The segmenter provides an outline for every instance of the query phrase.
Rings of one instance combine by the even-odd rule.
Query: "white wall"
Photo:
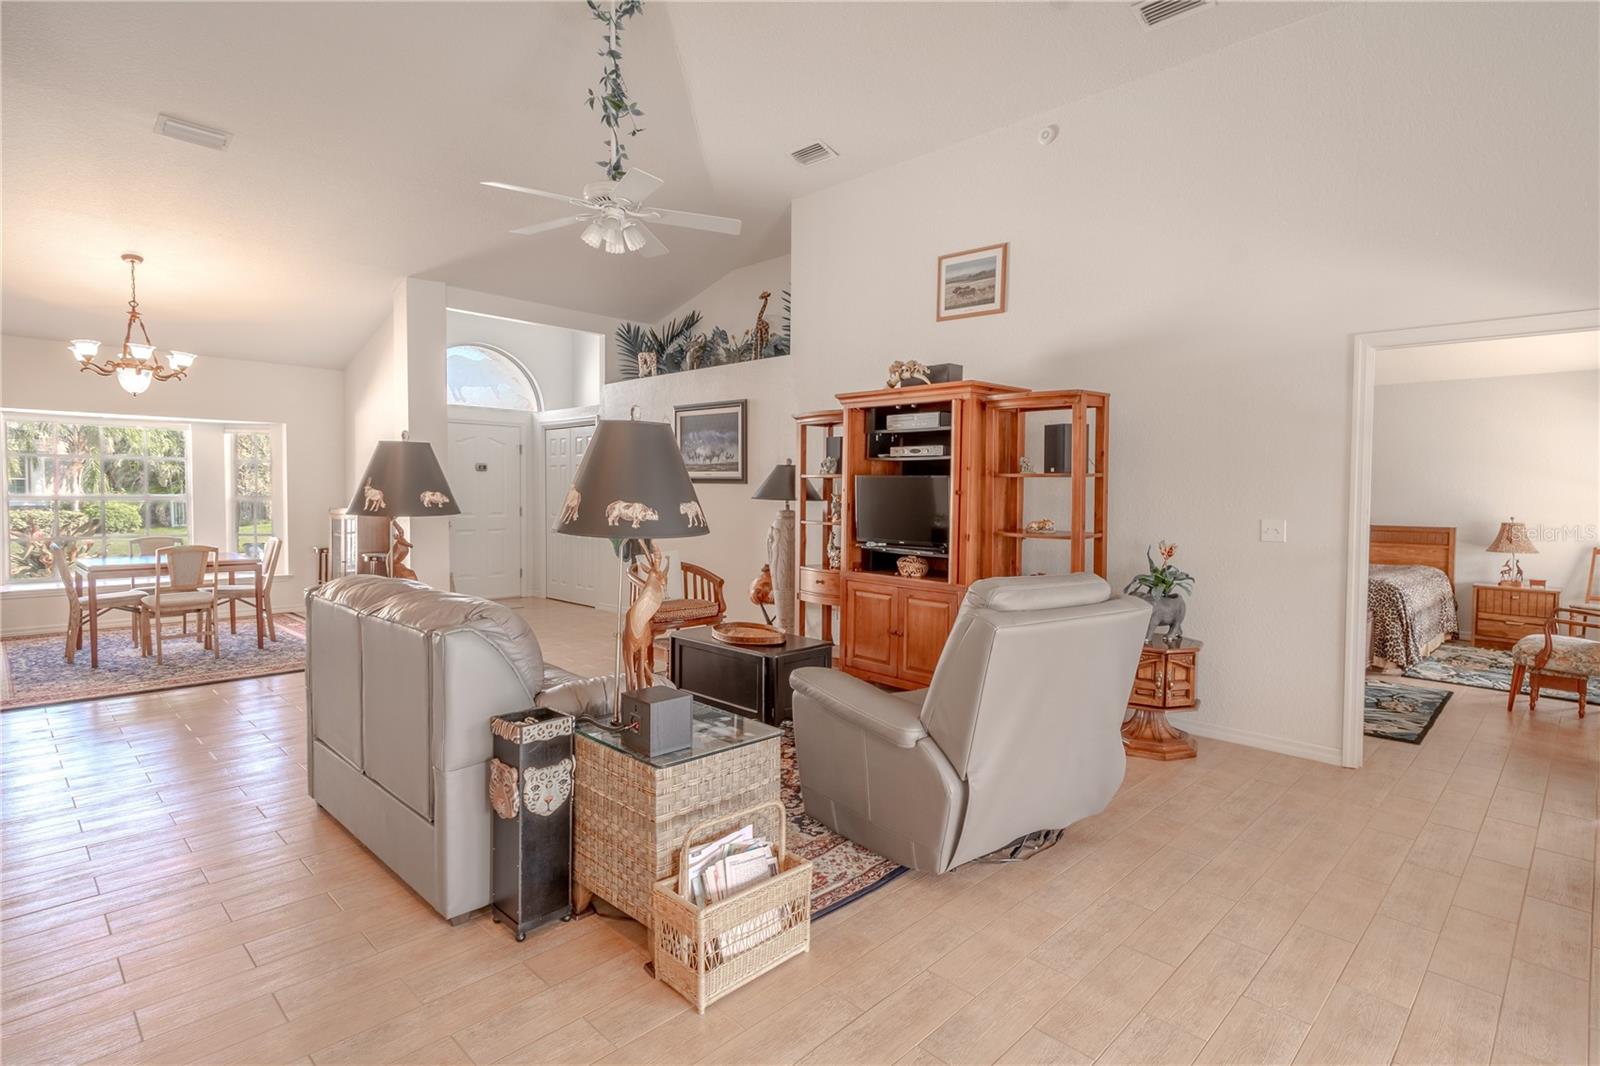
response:
[[[311,575],[310,549],[329,543],[328,510],[346,505],[353,482],[345,477],[344,376],[340,371],[224,358],[214,354],[203,355],[185,381],[153,385],[142,397],[129,396],[114,381],[82,374],[67,353],[66,341],[0,336],[0,403],[8,408],[133,418],[197,419],[193,443],[192,530],[195,538],[222,544],[226,534],[221,422],[264,422],[284,425],[284,462],[278,474],[286,491],[285,548],[274,600],[280,610],[296,610],[300,591]],[[6,633],[60,630],[64,618],[60,590],[32,589],[0,595],[0,627]]]
[[[1599,10],[1591,4],[1344,5],[1156,75],[797,201],[793,211],[794,357],[607,386],[607,410],[635,401],[660,418],[677,402],[750,397],[752,477],[793,449],[792,412],[829,407],[836,392],[876,386],[893,358],[963,362],[968,376],[1035,387],[1088,387],[1111,392],[1110,579],[1119,588],[1143,562],[1145,546],[1163,537],[1179,543],[1182,565],[1198,577],[1188,629],[1206,642],[1199,682],[1204,706],[1182,724],[1201,732],[1336,762],[1340,738],[1352,335],[1360,332],[1587,308],[1596,304],[1600,105]],[[1003,240],[1011,243],[1009,312],[947,324],[934,321],[934,269],[938,254]],[[770,505],[738,498],[740,489],[707,489],[710,536],[692,544],[736,585],[758,566]],[[1259,518],[1288,519],[1288,544],[1258,543]],[[1061,126],[1054,144],[1041,148],[1034,134],[1049,121]]]
[[[1472,584],[1497,581],[1507,556],[1485,552],[1502,522],[1512,516],[1527,523],[1540,553],[1520,558],[1526,575],[1563,588],[1563,602],[1582,601],[1590,556],[1600,524],[1600,371],[1386,385],[1375,389],[1373,441],[1372,515],[1374,523],[1454,526],[1457,530],[1456,585],[1462,632],[1474,630]]]

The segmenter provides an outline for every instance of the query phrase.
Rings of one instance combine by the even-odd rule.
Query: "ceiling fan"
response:
[[[668,248],[644,223],[648,222],[738,236],[742,227],[740,220],[727,217],[661,208],[646,208],[643,203],[663,184],[662,180],[640,169],[629,169],[618,181],[605,180],[585,185],[580,196],[575,197],[503,182],[485,181],[484,186],[561,201],[579,209],[579,214],[511,230],[516,235],[533,235],[586,222],[580,238],[591,247],[616,255],[637,251],[647,258],[667,254]]]

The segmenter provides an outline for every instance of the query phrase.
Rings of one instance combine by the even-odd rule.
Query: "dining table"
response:
[[[98,629],[97,586],[103,582],[132,582],[139,578],[159,579],[170,569],[154,555],[130,555],[126,556],[81,556],[73,561],[71,568],[78,597],[87,601],[91,668],[98,668]],[[240,552],[218,552],[215,568],[219,580],[225,577],[228,585],[238,584],[241,576],[253,579],[258,648],[264,648],[264,627],[262,586],[263,574],[262,559]]]

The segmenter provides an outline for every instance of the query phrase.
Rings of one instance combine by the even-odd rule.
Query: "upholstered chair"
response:
[[[1547,621],[1544,632],[1522,637],[1512,649],[1513,672],[1506,710],[1511,713],[1526,675],[1529,685],[1529,710],[1534,712],[1541,689],[1559,689],[1576,693],[1579,719],[1586,715],[1588,682],[1600,674],[1600,638],[1600,620],[1596,612],[1582,607],[1565,607],[1557,610],[1554,617]],[[1565,627],[1568,634],[1558,634],[1557,629]]]
[[[1120,732],[1151,608],[1141,599],[1113,595],[1105,580],[1090,574],[984,579],[970,586],[927,690],[892,694],[836,670],[805,667],[792,675],[796,751],[807,813],[868,848],[916,870],[944,872],[1040,830],[1058,830],[1102,810],[1119,788],[1126,767]]]
[[[196,545],[177,545],[159,549],[156,554],[160,579],[152,591],[143,594],[144,614],[146,625],[145,649],[149,650],[152,630],[158,666],[163,662],[163,619],[170,616],[196,614],[196,636],[216,657],[220,657],[220,643],[216,631],[218,549],[212,546]]]

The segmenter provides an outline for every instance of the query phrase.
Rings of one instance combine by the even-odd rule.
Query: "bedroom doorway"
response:
[[[1521,522],[1535,549],[1520,559],[1530,584],[1514,598],[1530,602],[1584,602],[1588,564],[1600,535],[1600,309],[1358,335],[1353,338],[1351,473],[1344,695],[1341,736],[1342,765],[1359,768],[1368,750],[1368,680],[1374,662],[1393,678],[1373,673],[1373,728],[1393,739],[1421,744],[1455,688],[1420,697],[1429,682],[1487,690],[1517,628],[1508,628],[1495,589],[1508,554],[1495,551],[1503,522]]]

